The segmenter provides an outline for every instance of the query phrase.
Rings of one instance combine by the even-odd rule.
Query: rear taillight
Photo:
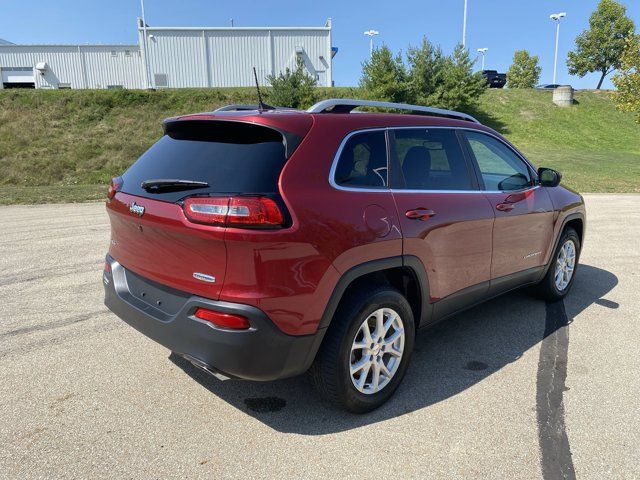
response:
[[[255,227],[270,228],[282,226],[284,222],[283,214],[275,201],[267,197],[193,197],[185,200],[183,206],[186,217],[193,222],[216,225],[243,227]]]
[[[203,320],[221,328],[241,330],[249,329],[250,325],[248,319],[240,315],[228,314],[202,308],[197,308],[194,315],[198,319]]]
[[[123,181],[122,177],[116,177],[112,178],[109,187],[107,196],[110,201],[121,188],[123,183]]]

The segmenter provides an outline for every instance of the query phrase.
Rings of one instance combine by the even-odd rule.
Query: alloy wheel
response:
[[[375,394],[387,386],[398,370],[403,357],[405,342],[404,325],[400,316],[395,310],[388,308],[380,308],[369,315],[359,327],[351,347],[350,358],[350,376],[353,384],[359,392],[366,394]]]
[[[561,292],[565,290],[571,281],[575,269],[576,255],[576,248],[574,242],[569,239],[562,246],[558,254],[556,261],[554,280],[556,288]]]

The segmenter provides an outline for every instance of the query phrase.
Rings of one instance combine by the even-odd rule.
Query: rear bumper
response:
[[[152,282],[126,269],[108,255],[107,260],[111,267],[111,272],[103,272],[103,281],[105,289],[105,305],[123,320],[140,332],[174,352],[183,356],[202,368],[231,377],[267,381],[294,376],[304,372],[308,369],[321,343],[324,331],[305,336],[291,336],[280,331],[262,311],[252,306],[227,302],[215,301],[195,296]],[[238,314],[248,318],[251,325],[251,329],[239,331],[221,329],[195,318],[193,314],[198,306],[226,313]]]

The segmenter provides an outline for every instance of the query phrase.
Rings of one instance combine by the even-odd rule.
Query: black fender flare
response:
[[[541,281],[544,278],[553,262],[553,255],[557,248],[561,237],[564,230],[567,224],[571,221],[576,220],[581,220],[583,227],[580,249],[578,253],[578,261],[583,246],[586,227],[585,217],[583,213],[577,212],[568,215],[564,218],[553,243],[553,247],[550,255],[549,260],[545,266],[539,280]]]
[[[424,266],[418,257],[410,255],[403,255],[373,260],[355,266],[346,271],[340,278],[335,287],[325,309],[318,327],[318,329],[325,329],[329,326],[337,308],[345,292],[350,285],[359,278],[369,274],[393,268],[406,267],[410,269],[414,275],[418,285],[421,296],[421,318],[416,320],[416,325],[424,325],[431,315],[431,309],[428,278]]]

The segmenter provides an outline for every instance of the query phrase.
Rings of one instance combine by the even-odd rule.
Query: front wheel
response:
[[[565,297],[572,286],[578,264],[580,249],[580,239],[576,231],[572,228],[567,228],[563,232],[546,274],[542,281],[535,288],[535,293],[540,297],[546,300],[551,301],[559,300]]]
[[[399,385],[406,371],[414,344],[415,328],[412,311],[404,296],[390,287],[378,287],[371,290],[359,290],[341,304],[335,315],[326,337],[310,372],[313,383],[324,398],[353,412],[362,413],[373,410],[387,401]]]

